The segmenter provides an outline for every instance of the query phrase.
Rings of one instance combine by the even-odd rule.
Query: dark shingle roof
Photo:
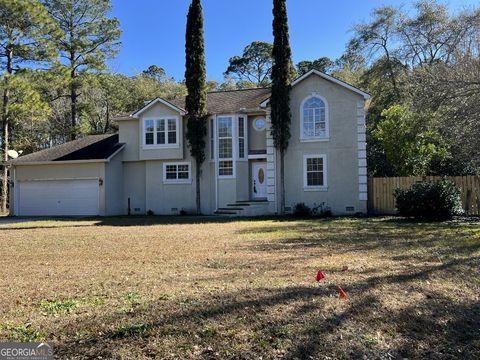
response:
[[[18,164],[36,162],[87,160],[102,160],[107,159],[124,145],[119,142],[118,134],[113,135],[109,134],[107,135],[93,135],[84,137],[84,138],[72,141],[47,149],[23,156],[10,162],[13,164]]]
[[[241,108],[250,109],[259,108],[261,103],[270,97],[271,91],[269,88],[258,88],[256,89],[247,89],[227,91],[221,91],[209,92],[207,95],[207,109],[209,114],[225,114],[238,112]],[[185,109],[185,97],[175,99],[170,102],[176,106]]]

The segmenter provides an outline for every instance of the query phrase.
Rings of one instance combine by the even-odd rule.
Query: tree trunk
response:
[[[76,137],[77,114],[77,94],[75,80],[75,71],[73,70],[72,69],[71,76],[70,96],[71,102],[71,120],[70,139],[75,141]]]
[[[8,110],[10,95],[9,82],[9,78],[13,72],[12,61],[13,63],[13,50],[10,45],[7,49],[7,71],[5,76],[4,87],[3,101],[2,108],[2,149],[4,156],[4,163],[2,171],[1,199],[0,210],[3,214],[7,212],[8,186],[8,168],[6,163],[9,159],[8,160],[9,140],[9,124],[10,122]]]
[[[280,214],[283,215],[285,214],[285,162],[285,151],[281,149],[280,154],[280,194],[281,198],[280,207]]]
[[[201,192],[200,185],[201,167],[201,163],[197,158],[196,163],[196,208],[197,215],[201,215]]]

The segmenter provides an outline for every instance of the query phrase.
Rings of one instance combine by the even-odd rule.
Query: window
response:
[[[322,190],[326,189],[327,185],[327,172],[326,155],[305,155],[304,158],[304,185],[305,189],[313,189]]]
[[[214,119],[210,119],[210,156],[211,160],[214,160],[215,158],[215,142],[214,123]]]
[[[165,163],[163,168],[164,172],[163,179],[165,183],[190,183],[191,181],[190,163]]]
[[[219,176],[233,176],[233,117],[219,117],[217,120],[218,144],[218,158],[220,159],[219,164]]]
[[[229,160],[231,161],[219,161],[219,176],[233,176],[233,161]]]
[[[245,118],[243,117],[239,117],[238,120],[238,142],[239,150],[238,155],[239,159],[245,159]]]
[[[266,126],[266,120],[263,118],[256,118],[253,123],[253,126],[255,130],[260,131],[264,130]]]
[[[162,119],[158,119],[154,120],[149,119],[144,121],[144,145],[149,146],[167,146],[178,145],[178,118],[166,118]]]
[[[301,118],[301,139],[323,139],[328,138],[328,108],[325,100],[318,96],[313,96],[306,99],[303,103],[301,111],[302,111]]]

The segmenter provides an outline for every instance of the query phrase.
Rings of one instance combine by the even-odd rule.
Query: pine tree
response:
[[[205,137],[207,132],[206,123],[206,117],[207,113],[206,104],[207,99],[206,86],[206,74],[204,37],[202,8],[200,0],[192,0],[187,17],[186,38],[186,60],[185,81],[187,89],[186,108],[188,120],[187,125],[187,139],[189,144],[191,156],[195,158],[196,166],[196,201],[197,213],[201,214],[201,201],[200,186],[201,166],[205,159]]]
[[[28,98],[20,103],[12,103],[12,95],[19,90],[22,82],[18,79],[16,74],[21,68],[22,63],[35,62],[49,62],[55,57],[51,46],[53,38],[60,38],[61,34],[49,16],[45,9],[38,0],[0,0],[0,73],[2,73],[2,86],[3,90],[2,105],[0,110],[2,125],[2,145],[3,161],[8,162],[9,141],[12,137],[10,130],[13,118],[12,105],[17,109],[22,108],[32,108],[33,97]],[[8,170],[6,164],[2,170],[2,177],[0,211],[6,213],[8,192]]]
[[[68,79],[71,110],[70,115],[70,139],[75,140],[77,133],[79,106],[78,99],[80,90],[84,79],[83,75],[88,71],[104,69],[106,59],[115,56],[118,50],[120,34],[119,21],[115,18],[110,18],[111,5],[110,0],[42,0],[52,17],[66,34],[66,38],[56,44],[58,52]]]
[[[286,0],[273,0],[273,34],[274,38],[273,51],[272,83],[272,87],[270,103],[271,107],[272,134],[275,146],[280,154],[280,182],[281,212],[283,214],[285,210],[285,153],[288,147],[290,136],[291,111],[290,108],[290,80],[292,73],[291,49],[289,42],[288,22],[286,4]]]

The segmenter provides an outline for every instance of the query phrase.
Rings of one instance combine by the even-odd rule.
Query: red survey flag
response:
[[[340,287],[338,287],[339,294],[339,298],[342,299],[347,299],[347,296],[343,289]]]
[[[316,277],[316,281],[318,282],[324,279],[325,277],[324,273],[322,271],[318,271]]]

